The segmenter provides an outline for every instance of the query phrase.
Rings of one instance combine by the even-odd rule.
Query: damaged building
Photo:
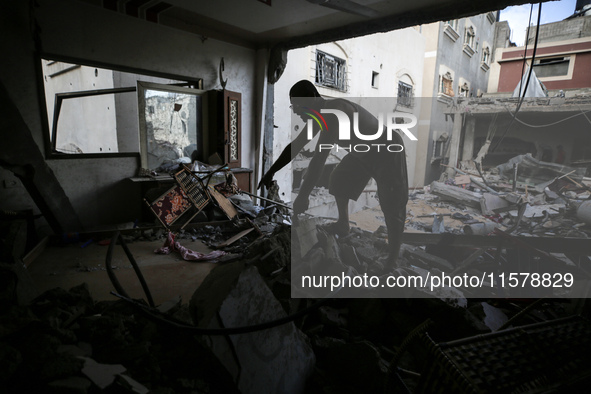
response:
[[[588,38],[561,37],[559,43],[544,42],[538,52],[553,59],[536,63],[534,67],[563,71],[580,85],[551,85],[565,75],[539,75],[550,94],[524,101],[507,95],[505,70],[518,56],[505,47],[493,57],[477,51],[474,30],[498,31],[494,13],[521,0],[418,2],[233,0],[221,2],[106,0],[38,0],[29,2],[5,2],[0,6],[1,48],[6,57],[0,64],[1,143],[0,148],[1,253],[0,270],[0,383],[4,393],[97,393],[584,392],[591,379],[590,341],[591,219],[589,164],[589,75],[585,73]],[[454,79],[454,93],[440,100],[441,122],[450,130],[445,142],[425,128],[428,137],[410,159],[421,178],[437,180],[410,189],[401,250],[395,267],[382,262],[389,241],[381,210],[375,206],[351,217],[353,227],[347,236],[330,235],[322,226],[332,220],[314,211],[295,217],[276,184],[264,192],[256,187],[283,146],[274,138],[289,105],[279,91],[299,78],[316,79],[316,67],[307,68],[301,77],[288,54],[301,53],[335,71],[345,59],[372,62],[362,95],[390,86],[403,101],[422,91],[447,87],[433,80],[442,72],[441,57],[414,53],[413,58],[390,64],[337,42],[388,32],[407,46],[429,47],[417,31],[430,24],[442,39],[455,41],[461,28],[470,34],[457,42],[476,65],[477,76],[498,73],[497,93],[484,94],[484,82]],[[338,97],[349,97],[354,81],[323,76],[314,82],[322,89],[336,88]],[[571,22],[587,32],[586,5],[581,1]],[[301,286],[311,276],[325,280],[320,292],[308,295]],[[487,42],[492,53],[500,34]],[[292,173],[278,183],[293,185]],[[378,284],[401,284],[396,291]],[[331,269],[343,274],[326,280]],[[434,166],[433,148],[441,152]],[[559,161],[557,144],[565,149]]]

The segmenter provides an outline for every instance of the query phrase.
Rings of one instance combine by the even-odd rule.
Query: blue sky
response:
[[[512,31],[512,41],[519,46],[523,46],[525,39],[525,32],[528,25],[531,4],[523,4],[525,5],[508,7],[501,11],[500,18],[501,21],[505,20],[509,22],[510,27]],[[549,23],[553,22],[560,21],[573,14],[575,10],[576,0],[562,0],[558,1],[543,2],[542,7],[541,24]],[[535,3],[532,15],[531,25],[535,25],[537,21],[538,9],[538,3]]]

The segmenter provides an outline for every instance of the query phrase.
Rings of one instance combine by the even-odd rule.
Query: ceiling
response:
[[[442,20],[452,19],[502,9],[509,5],[525,4],[525,0],[363,0],[162,0],[78,0],[133,17],[248,47],[271,47],[279,44],[283,49],[288,49],[386,31]]]

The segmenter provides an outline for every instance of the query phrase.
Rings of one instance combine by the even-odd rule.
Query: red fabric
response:
[[[183,246],[178,242],[174,241],[174,236],[170,231],[163,246],[155,251],[156,254],[164,254],[168,255],[173,251],[178,251],[183,259],[187,261],[210,261],[215,262],[221,257],[227,254],[226,252],[222,251],[213,251],[207,254],[202,253],[194,251]]]

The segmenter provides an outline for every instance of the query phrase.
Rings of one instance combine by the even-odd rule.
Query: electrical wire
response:
[[[539,31],[541,18],[542,6],[541,2],[537,4],[539,6],[537,19],[536,32],[532,54],[531,63],[529,68],[528,75],[523,92],[520,91],[520,100],[511,120],[507,128],[496,145],[492,148],[491,152],[494,152],[500,145],[508,133],[511,127],[514,123],[517,115],[524,101],[527,90],[533,70],[534,63],[539,39]],[[524,56],[524,65],[527,58],[526,53]],[[533,3],[532,5],[532,11],[533,9]],[[521,80],[523,80],[523,74]],[[527,45],[527,38],[526,43]],[[529,33],[529,27],[528,30]]]
[[[134,257],[121,236],[120,238],[120,232],[116,231],[112,238],[107,252],[106,263],[106,269],[109,277],[116,290],[124,296],[129,298],[126,292],[121,285],[116,276],[111,265],[112,262],[113,246],[119,239],[123,249],[131,264],[140,282],[146,296],[151,307],[155,307],[155,304],[148,286]]]
[[[263,323],[246,326],[227,328],[204,328],[191,325],[175,320],[163,314],[154,308],[154,304],[149,289],[133,256],[129,250],[119,231],[116,231],[113,236],[107,252],[106,263],[106,270],[111,281],[118,293],[110,292],[114,295],[136,307],[140,312],[150,319],[163,323],[173,328],[183,330],[202,335],[224,335],[243,334],[271,328],[291,322],[299,318],[304,316],[332,300],[334,298],[323,298],[311,305],[293,314],[278,319]],[[112,261],[113,249],[118,240],[119,240],[138,277],[147,296],[150,304],[149,306],[131,299],[118,280],[112,268]],[[336,294],[341,289],[338,289],[331,294]]]
[[[588,117],[586,115],[587,113],[591,113],[591,111],[581,111],[581,113],[576,114],[557,121],[552,123],[541,125],[535,125],[529,124],[519,119],[516,119],[516,121],[528,127],[535,128],[543,128],[553,126],[559,124],[563,122],[582,115],[586,117]]]
[[[586,113],[591,111],[586,111],[586,112],[582,110],[583,109],[579,106],[581,105],[578,105],[579,109],[583,114],[589,123],[591,124],[591,119],[588,118],[590,117],[587,117]]]
[[[529,40],[529,35],[531,24],[531,20],[533,12],[533,4],[531,4],[528,22],[528,26],[526,30],[526,36],[524,48],[524,53],[523,57],[524,57],[522,65],[520,81],[519,88],[519,93],[521,98],[522,92],[525,93],[527,87],[526,85],[526,89],[522,91],[523,79],[525,68],[527,61],[527,52]],[[537,40],[537,35],[536,38]]]

